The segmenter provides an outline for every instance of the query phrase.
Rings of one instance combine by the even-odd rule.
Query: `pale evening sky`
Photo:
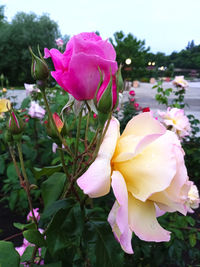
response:
[[[5,14],[9,22],[17,12],[23,11],[27,13],[33,12],[39,15],[46,13],[50,14],[50,18],[58,23],[62,35],[67,34],[71,36],[84,31],[99,31],[103,39],[112,37],[114,32],[122,30],[126,34],[130,32],[140,40],[145,39],[146,47],[150,46],[152,52],[162,52],[169,54],[173,51],[179,51],[187,46],[188,41],[194,40],[195,44],[200,44],[200,0],[169,0],[165,1],[159,0],[86,0],[74,0],[70,1],[64,0],[58,0],[54,1],[48,0],[1,0],[0,5],[5,5]]]

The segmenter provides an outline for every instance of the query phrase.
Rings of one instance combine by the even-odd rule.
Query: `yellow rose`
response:
[[[164,241],[169,241],[170,237],[170,233],[161,227],[156,218],[160,214],[162,214],[167,211],[171,212],[178,211],[185,215],[187,210],[184,204],[189,188],[184,185],[188,182],[187,171],[184,162],[184,153],[181,147],[180,142],[174,133],[165,129],[158,121],[153,118],[149,111],[136,116],[130,120],[121,136],[119,132],[119,124],[117,120],[113,118],[100,148],[97,158],[88,169],[77,181],[80,188],[91,197],[98,197],[107,194],[110,190],[111,184],[116,200],[108,217],[108,220],[115,236],[126,253],[133,253],[131,243],[132,231],[142,240],[159,242]]]

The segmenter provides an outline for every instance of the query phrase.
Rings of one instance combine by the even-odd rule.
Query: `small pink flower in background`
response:
[[[129,93],[130,96],[135,96],[135,91],[134,90],[130,90]]]
[[[56,44],[58,47],[58,48],[62,48],[64,43],[62,39],[60,38],[59,38],[55,40]]]
[[[197,209],[198,208],[200,203],[199,192],[197,188],[197,186],[192,183],[189,191],[188,194],[187,200],[186,200],[185,204],[187,208],[188,212],[192,213],[194,212],[193,209]]]
[[[52,143],[52,152],[55,153],[56,153],[57,147],[59,146],[55,143]]]
[[[191,131],[190,123],[188,118],[184,115],[184,111],[183,109],[173,108],[168,107],[166,112],[158,111],[158,113],[160,117],[161,122],[168,128],[177,134],[179,138],[182,138],[189,135]]]
[[[35,208],[37,209],[33,209],[33,212],[36,219],[38,222],[40,219],[39,208]],[[27,221],[33,221],[32,212],[30,211],[27,216]]]
[[[20,256],[22,256],[27,247],[31,244],[24,238],[23,241],[23,243],[21,247],[15,247],[16,251],[18,252]],[[32,246],[34,246],[33,244]]]
[[[185,88],[189,86],[188,83],[184,78],[184,76],[175,76],[175,78],[172,82],[175,86],[180,87],[185,89]]]
[[[59,146],[55,143],[53,143],[52,146],[52,152],[55,153],[56,153],[56,151],[58,147]],[[62,144],[62,148],[65,148],[64,144],[63,146]]]
[[[94,120],[95,119],[97,118],[97,114],[95,112],[93,115]]]
[[[130,102],[134,102],[135,100],[135,98],[130,98]]]
[[[36,102],[35,101],[31,101],[31,103],[28,113],[30,116],[30,117],[34,118],[43,119],[43,118],[45,114],[45,110]]]
[[[18,255],[22,256],[28,246],[34,247],[34,244],[29,243],[24,237],[23,242],[23,243],[21,247],[15,247],[15,250],[20,254]],[[37,209],[33,209],[34,216],[35,216],[37,221],[41,220],[40,219],[39,208],[35,208]],[[28,222],[33,220],[32,213],[31,211],[30,211],[27,216],[27,220]],[[41,256],[41,248],[39,248],[38,251],[39,256]],[[38,229],[41,234],[45,231],[44,230],[39,228],[40,229]],[[43,259],[40,264],[41,265],[43,265],[44,264]],[[28,266],[30,265],[26,265],[24,264],[26,263],[20,263],[25,265],[24,266]]]
[[[165,212],[173,212],[178,211],[185,215],[187,211],[185,204],[190,187],[186,185],[189,184],[187,172],[184,161],[184,154],[180,142],[177,137],[173,132],[169,131],[158,121],[154,119],[150,112],[146,112],[138,115],[129,121],[124,131],[120,137],[119,122],[113,118],[110,123],[104,139],[100,147],[97,157],[87,170],[77,181],[80,188],[91,197],[94,198],[106,195],[110,190],[111,185],[116,199],[116,200],[109,214],[108,219],[114,234],[123,249],[126,253],[133,253],[131,241],[133,231],[141,240],[148,241],[162,242],[170,240],[170,232],[162,228],[155,217]]]
[[[94,33],[88,33],[86,32],[73,36],[67,44],[65,52],[62,54],[59,50],[55,49],[48,50],[50,49],[45,48],[45,58],[51,57],[55,67],[55,71],[51,72],[52,76],[63,89],[72,95],[75,99],[80,100],[86,100],[93,99],[94,97],[100,81],[100,70],[105,81],[110,77],[110,74],[115,75],[118,69],[116,59],[116,53],[113,46],[107,40],[103,42],[102,38]]]
[[[135,102],[134,105],[135,109],[138,110],[139,110],[139,103]]]
[[[117,113],[118,112],[120,111],[120,107],[118,106],[116,109]]]
[[[40,89],[37,88],[35,84],[28,84],[24,83],[24,86],[26,90],[26,95],[29,95],[33,92],[40,92]]]

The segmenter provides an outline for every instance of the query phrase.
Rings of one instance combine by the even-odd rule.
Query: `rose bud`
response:
[[[21,138],[20,136],[21,136],[20,134],[24,131],[25,125],[25,124],[21,118],[13,111],[11,111],[10,116],[8,123],[8,124],[7,128],[9,132],[13,135],[13,138],[16,134],[17,135]]]
[[[33,52],[31,48],[29,48],[30,52],[32,56],[32,60],[31,73],[32,77],[36,80],[42,81],[47,79],[49,75],[49,70],[47,65],[45,61],[42,57],[40,58],[36,56]],[[41,57],[41,54],[40,55]]]

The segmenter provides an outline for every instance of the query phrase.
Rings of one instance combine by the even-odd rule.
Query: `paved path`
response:
[[[157,90],[152,88],[153,85],[148,83],[140,83],[140,86],[137,88],[131,88],[136,91],[134,92],[136,93],[135,98],[138,103],[143,107],[145,107],[149,106],[152,110],[156,110],[159,109],[164,110],[166,109],[165,105],[161,105],[155,100],[155,96],[157,92]],[[198,82],[191,82],[186,90],[185,98],[185,102],[189,105],[189,107],[185,107],[185,110],[186,114],[193,114],[194,116],[200,120],[200,83]],[[173,86],[171,82],[167,83],[163,83],[163,87],[166,88],[172,88]],[[124,99],[126,100],[128,97],[128,92],[124,91]],[[172,100],[171,96],[169,100]]]
[[[161,109],[165,111],[166,107],[162,105],[159,105],[155,99],[156,89],[151,89],[153,85],[148,83],[140,83],[140,86],[137,88],[133,88],[136,93],[136,97],[135,95],[136,100],[142,107],[146,107],[148,106],[153,110]],[[189,104],[189,109],[187,106],[185,109],[186,114],[193,114],[197,118],[200,120],[200,82],[193,82],[189,83],[189,87],[186,89],[185,102]],[[17,104],[17,107],[20,107],[20,105],[23,100],[26,96],[26,91],[24,90],[18,90],[14,89],[16,90],[8,90],[7,95],[8,96],[12,98],[13,96],[12,102],[14,99]],[[162,84],[164,88],[169,88],[173,87],[172,83],[171,82],[167,83],[167,82]],[[126,90],[124,93],[124,100],[128,99],[128,93]]]

